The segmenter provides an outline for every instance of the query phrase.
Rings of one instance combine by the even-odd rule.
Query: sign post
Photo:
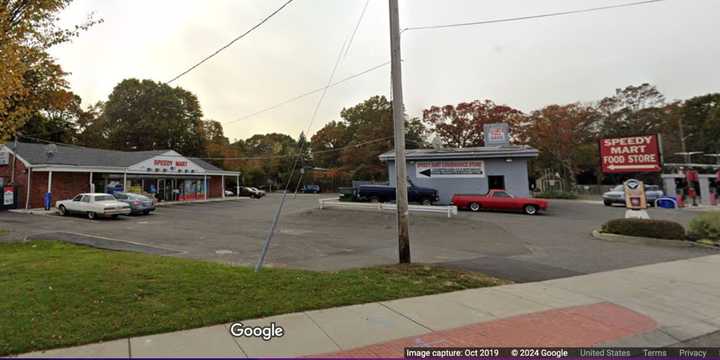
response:
[[[652,172],[661,172],[662,170],[660,149],[658,135],[647,135],[631,137],[602,139],[600,142],[600,153],[602,169],[603,173],[608,174]]]

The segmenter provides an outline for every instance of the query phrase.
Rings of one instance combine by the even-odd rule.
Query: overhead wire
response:
[[[169,84],[175,81],[189,73],[197,68],[206,62],[231,46],[236,42],[242,39],[260,27],[295,0],[288,0],[281,6],[264,18],[258,23],[242,34],[233,39],[228,43],[204,58],[184,71],[174,77],[165,83]]]

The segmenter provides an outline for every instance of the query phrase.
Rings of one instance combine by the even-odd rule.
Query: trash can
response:
[[[45,210],[50,210],[52,207],[52,193],[48,192],[44,194],[44,206]]]
[[[676,199],[672,197],[666,196],[659,198],[656,200],[656,204],[658,208],[670,209],[674,209],[678,208],[678,204]]]

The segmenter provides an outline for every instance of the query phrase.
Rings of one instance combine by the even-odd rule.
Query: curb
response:
[[[699,247],[720,250],[720,247],[716,246],[707,245],[695,242],[683,240],[673,240],[642,237],[631,236],[603,233],[598,230],[592,230],[592,236],[596,239],[612,242],[620,242],[639,245],[649,245],[673,247]]]

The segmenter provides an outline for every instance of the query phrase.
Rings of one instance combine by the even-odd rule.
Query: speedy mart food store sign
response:
[[[602,169],[603,173],[627,173],[650,172],[659,172],[662,170],[661,161],[661,155],[658,135],[647,135],[643,136],[602,139],[600,142],[600,154]]]

